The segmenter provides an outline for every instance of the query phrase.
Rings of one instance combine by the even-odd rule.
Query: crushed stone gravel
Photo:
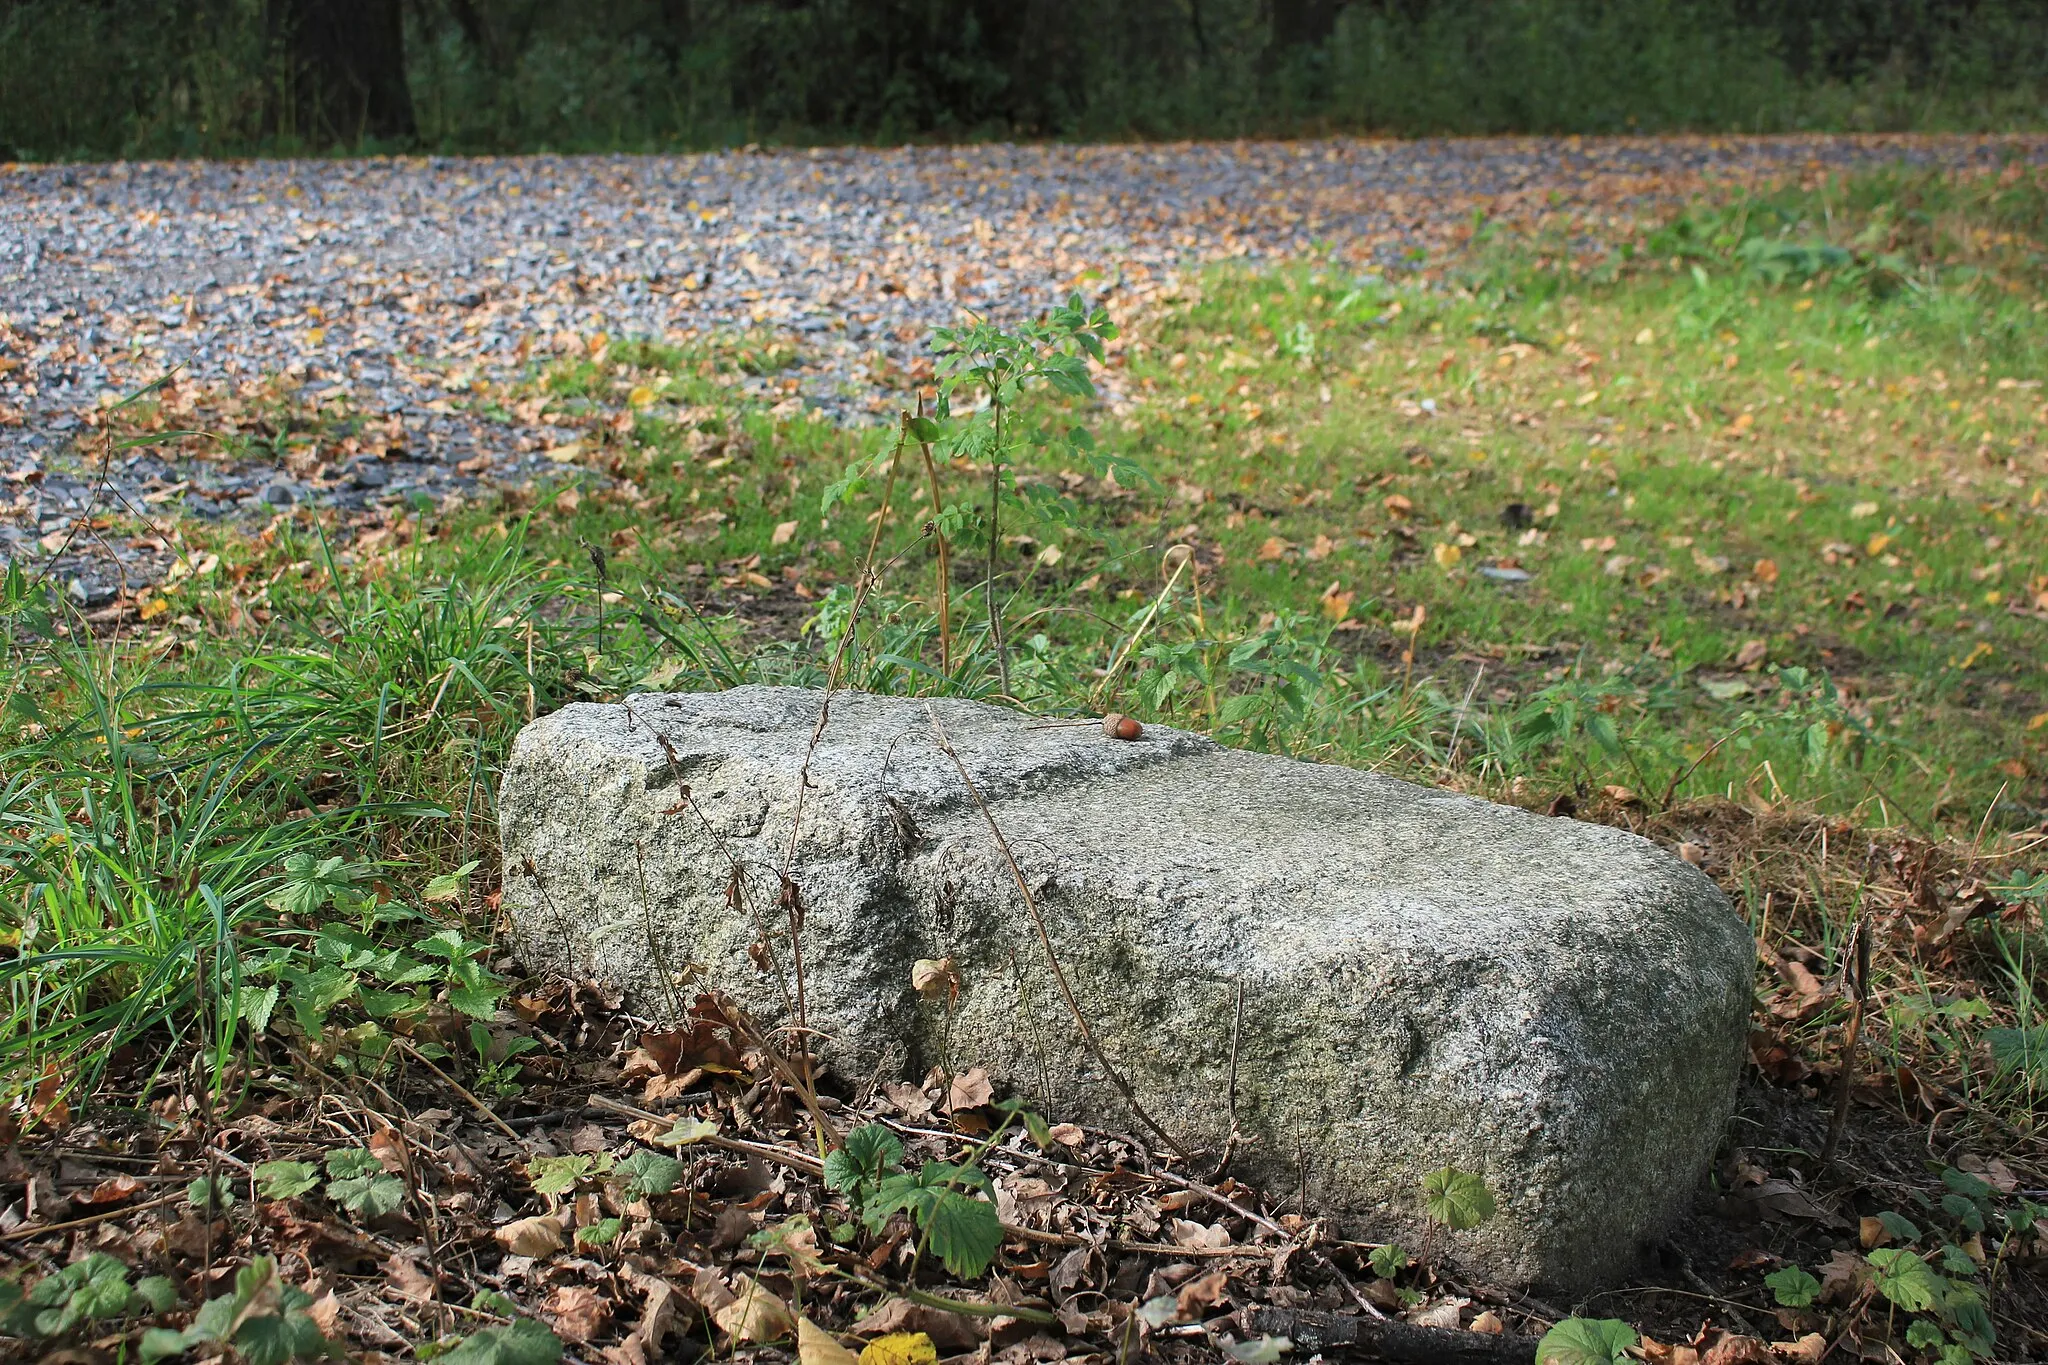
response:
[[[1028,315],[1075,288],[1127,311],[1170,286],[1178,270],[1209,260],[1320,255],[1363,273],[1457,244],[1475,220],[1599,224],[1731,178],[1768,179],[1896,162],[1960,169],[2048,159],[2048,138],[1819,136],[1779,138],[1372,140],[1093,146],[1016,145],[651,156],[263,161],[0,167],[0,560],[43,560],[84,604],[102,602],[163,572],[161,547],[114,547],[76,531],[87,509],[123,503],[207,518],[263,518],[302,504],[353,508],[535,479],[568,436],[533,411],[509,411],[488,398],[553,355],[601,334],[689,340],[711,333],[771,333],[795,344],[792,366],[745,382],[754,397],[848,421],[870,420],[892,402],[878,380],[909,362],[926,332],[970,310],[1001,318]],[[362,449],[293,450],[273,429],[225,446],[119,451],[100,474],[99,412],[120,396],[176,370],[163,406],[202,428],[216,410],[280,401],[345,410],[371,425]]]

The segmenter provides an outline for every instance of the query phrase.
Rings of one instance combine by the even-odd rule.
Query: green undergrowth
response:
[[[261,539],[183,525],[188,572],[138,599],[128,624],[95,630],[15,570],[0,613],[0,888],[6,1089],[29,1102],[141,1103],[168,1084],[247,1087],[250,1037],[281,1031],[324,1058],[424,1046],[487,1095],[517,1084],[517,1058],[490,1025],[495,776],[520,723],[572,700],[763,681],[822,685],[837,654],[848,686],[1009,699],[1045,716],[1122,711],[1249,746],[1378,769],[1544,808],[1596,807],[1638,825],[1715,796],[1757,812],[1958,841],[1993,855],[2048,817],[2048,550],[2042,177],[2016,172],[1965,180],[1901,174],[1716,201],[1604,241],[1496,238],[1481,222],[1463,254],[1380,275],[1327,259],[1201,273],[1121,333],[1084,307],[1031,328],[941,336],[924,416],[853,431],[743,395],[801,358],[800,343],[769,337],[691,349],[603,339],[486,402],[534,401],[582,433],[557,483],[469,507],[390,507],[379,526],[286,518]],[[1971,929],[1974,955],[1940,979],[1898,963],[1887,1042],[2025,1128],[2039,1093],[2038,867],[1994,857],[1998,893],[2029,911]],[[1815,890],[1816,949],[1833,955],[1857,904]],[[1783,888],[1730,886],[1755,918]],[[856,614],[857,584],[872,534],[875,574]],[[990,570],[990,474],[1003,497]]]

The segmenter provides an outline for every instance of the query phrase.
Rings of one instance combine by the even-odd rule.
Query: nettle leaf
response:
[[[1638,1344],[1637,1332],[1626,1323],[1612,1319],[1595,1320],[1579,1318],[1567,1318],[1553,1326],[1537,1344],[1536,1365],[1618,1365],[1629,1358],[1627,1353]]]
[[[352,887],[353,875],[341,856],[320,859],[303,852],[290,855],[284,860],[283,888],[269,899],[269,904],[282,913],[299,917],[309,917]]]
[[[1431,1219],[1454,1230],[1465,1230],[1479,1226],[1494,1214],[1497,1205],[1481,1176],[1449,1166],[1425,1174],[1423,1184],[1426,1212]]]
[[[450,986],[448,993],[449,1004],[458,1011],[473,1018],[489,1019],[495,1016],[498,1003],[507,992],[506,986],[464,983]]]
[[[465,892],[470,875],[476,870],[480,863],[473,859],[454,871],[437,875],[428,881],[422,895],[423,899],[429,903],[459,901]]]
[[[444,1365],[556,1365],[563,1355],[563,1344],[551,1331],[530,1319],[520,1318],[508,1326],[485,1328],[468,1335],[456,1347],[436,1358]]]
[[[236,993],[235,1008],[242,1021],[255,1033],[260,1034],[265,1031],[280,997],[279,987],[273,984],[266,987],[246,985],[239,987]]]
[[[1765,1284],[1772,1290],[1778,1304],[1787,1307],[1804,1307],[1814,1303],[1822,1287],[1816,1278],[1799,1266],[1787,1266],[1765,1276]]]
[[[985,1271],[1001,1245],[1004,1235],[995,1205],[948,1188],[938,1191],[920,1218],[932,1249],[940,1256],[948,1272],[962,1279],[976,1279]]]
[[[1945,1279],[1915,1252],[1901,1249],[1881,1249],[1870,1252],[1867,1258],[1874,1271],[1873,1284],[1890,1302],[1907,1311],[1920,1312],[1929,1310],[1937,1303],[1946,1284]]]

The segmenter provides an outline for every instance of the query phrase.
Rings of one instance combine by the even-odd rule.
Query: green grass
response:
[[[1322,260],[1205,273],[1128,325],[1103,374],[1108,405],[1027,393],[1017,431],[1092,429],[1098,450],[1150,472],[1112,481],[1063,438],[1022,450],[998,568],[1016,702],[1045,714],[1130,713],[1253,746],[1385,770],[1547,809],[1562,801],[1669,840],[1695,840],[1761,934],[1833,958],[1857,909],[1892,906],[1870,872],[1812,855],[1824,837],[1944,840],[1943,866],[2023,889],[2039,863],[2011,853],[2048,814],[2048,682],[2039,638],[2048,606],[2048,247],[2041,175],[1876,177],[1714,203],[1607,242],[1491,239],[1388,278]],[[196,1048],[245,1059],[262,993],[449,927],[487,941],[495,770],[520,722],[572,699],[760,680],[819,683],[845,631],[853,686],[994,696],[1000,690],[981,594],[986,470],[942,441],[932,473],[909,446],[881,530],[875,593],[857,624],[849,607],[894,434],[771,414],[734,396],[736,380],[789,365],[794,342],[757,336],[691,348],[601,343],[477,402],[545,401],[586,431],[558,487],[446,512],[402,509],[344,539],[304,514],[260,541],[194,523],[179,530],[200,572],[142,596],[116,635],[96,637],[16,579],[5,608],[0,862],[9,1018],[0,1059],[16,1092],[51,1074],[132,1102]],[[2039,882],[1940,956],[1888,939],[1878,1055],[1928,1070],[2009,1125],[2031,1125],[2039,1072],[1992,1059],[1991,1028],[2038,1029]],[[280,898],[310,875],[294,853],[362,869],[331,895],[364,943],[323,947]],[[298,1046],[363,1047],[391,981],[323,1010]],[[943,652],[933,554],[933,479],[955,554]],[[1833,1047],[1834,1006],[1786,1030],[1815,1059]],[[424,901],[430,879],[481,859],[476,892]],[[853,465],[866,474],[828,511],[823,494]]]

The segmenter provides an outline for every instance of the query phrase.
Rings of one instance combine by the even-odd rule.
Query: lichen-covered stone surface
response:
[[[1090,1023],[1146,1108],[1188,1144],[1217,1150],[1232,1126],[1227,1102],[1235,992],[1245,992],[1237,1065],[1240,1168],[1281,1192],[1305,1180],[1311,1205],[1359,1235],[1418,1237],[1423,1174],[1450,1163],[1483,1174],[1500,1207],[1491,1222],[1432,1243],[1495,1281],[1581,1286],[1616,1275],[1691,1200],[1731,1110],[1750,998],[1753,948],[1746,928],[1706,877],[1639,838],[1350,770],[1228,749],[1196,735],[1155,726],[1127,743],[1090,726],[1051,726],[990,705],[839,694],[814,756],[789,875],[801,887],[807,1013],[837,1071],[857,1082],[977,1065],[1057,1118],[1135,1129],[1134,1119],[1082,1047],[1015,884],[954,765],[932,741],[937,719],[1007,835]],[[792,955],[778,890],[802,769],[824,694],[751,686],[720,693],[637,697],[623,705],[575,704],[521,732],[502,787],[505,896],[528,959],[627,986],[638,1009],[672,1015],[695,974],[772,1020],[785,1020]],[[952,956],[964,982],[952,1016],[911,989],[914,962]],[[765,973],[747,951],[767,926],[777,970]],[[729,904],[734,866],[743,870],[746,909]]]

